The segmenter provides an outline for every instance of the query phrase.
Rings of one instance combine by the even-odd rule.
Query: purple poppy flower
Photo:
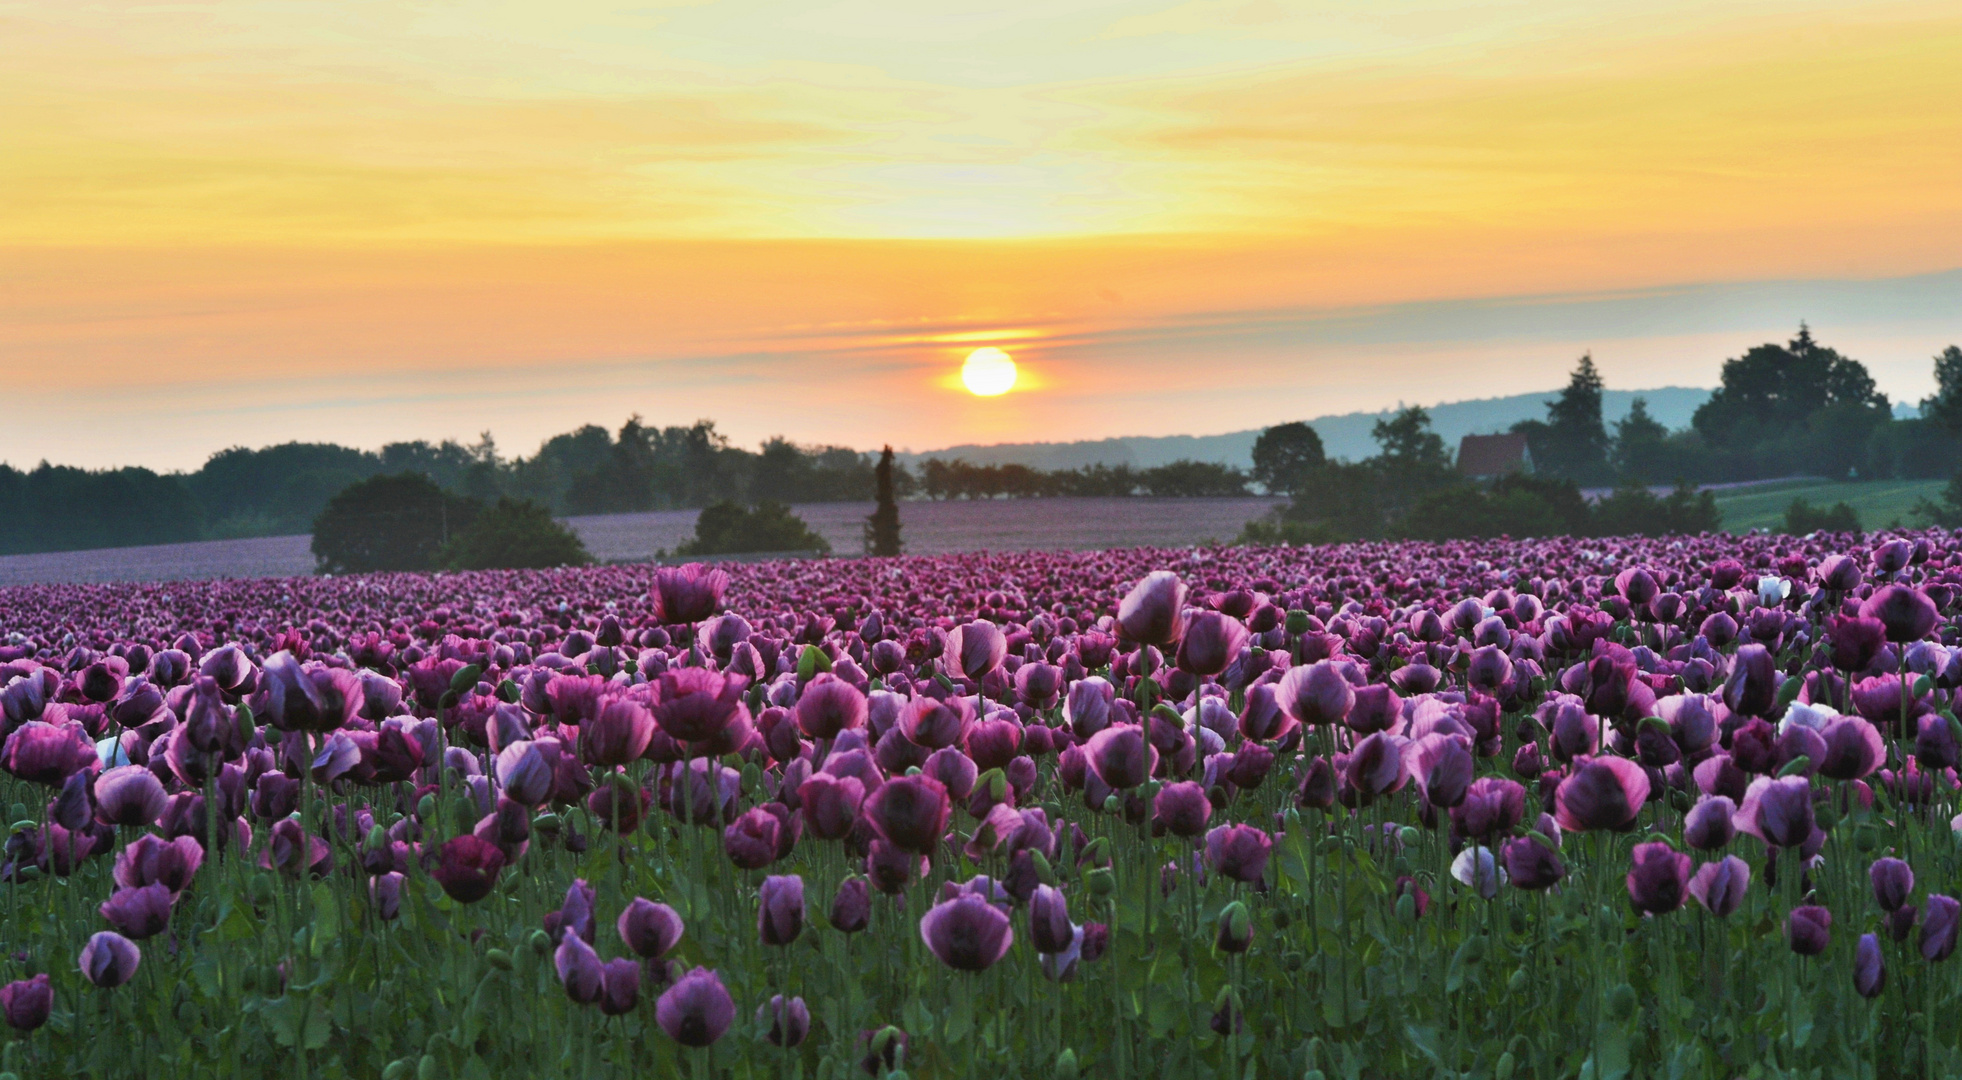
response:
[[[1703,864],[1689,881],[1688,892],[1707,910],[1719,917],[1726,917],[1741,906],[1749,885],[1750,875],[1749,865],[1738,857],[1731,854],[1720,861]]]
[[[660,995],[656,1003],[656,1021],[669,1037],[684,1046],[698,1048],[709,1046],[725,1033],[734,1020],[734,1003],[715,971],[696,966]]]
[[[1009,916],[989,901],[974,893],[963,893],[953,899],[936,905],[921,919],[920,932],[922,939],[938,959],[955,970],[977,972],[987,969],[1005,956],[1014,939]]]

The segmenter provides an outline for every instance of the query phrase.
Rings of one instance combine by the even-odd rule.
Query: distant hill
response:
[[[1150,468],[1184,458],[1250,467],[1252,447],[1261,430],[1255,429],[1208,436],[1143,436],[1065,443],[1020,443],[955,446],[936,451],[899,455],[909,465],[929,458],[962,459],[977,465],[1018,464],[1049,470],[1100,464]],[[1502,432],[1520,420],[1545,418],[1545,404],[1557,396],[1557,390],[1504,397],[1444,403],[1428,407],[1435,430],[1453,451],[1462,435]],[[1646,398],[1650,414],[1671,430],[1687,427],[1696,408],[1709,398],[1710,389],[1666,387],[1652,390],[1605,390],[1602,413],[1610,425],[1626,415],[1635,396]],[[1392,416],[1393,409],[1378,412],[1331,415],[1308,420],[1321,437],[1329,457],[1358,460],[1373,456],[1378,449],[1370,433],[1375,422]]]

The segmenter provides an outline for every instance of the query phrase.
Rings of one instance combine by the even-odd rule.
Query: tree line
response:
[[[1269,429],[1251,472],[1211,462],[1181,461],[1149,469],[1104,465],[1058,470],[929,459],[914,469],[894,466],[890,482],[895,498],[978,499],[1100,495],[1219,496],[1259,489],[1295,497],[1290,528],[1335,536],[1450,531],[1447,522],[1531,519],[1535,529],[1580,522],[1576,501],[1557,485],[1618,486],[1629,494],[1586,505],[1586,531],[1613,528],[1617,505],[1648,521],[1663,513],[1695,514],[1694,500],[1649,508],[1635,489],[1656,484],[1722,482],[1805,473],[1840,478],[1930,478],[1950,476],[1962,462],[1962,348],[1951,346],[1935,359],[1936,390],[1915,418],[1897,420],[1863,364],[1819,343],[1804,326],[1789,342],[1763,344],[1723,363],[1720,386],[1683,431],[1669,431],[1639,401],[1617,424],[1603,422],[1601,377],[1586,356],[1542,419],[1518,423],[1536,466],[1535,476],[1469,488],[1451,469],[1452,457],[1419,408],[1378,423],[1381,454],[1361,462],[1328,462],[1306,423]],[[530,456],[505,457],[487,432],[475,442],[406,440],[369,451],[323,442],[219,450],[194,472],[162,474],[143,468],[88,470],[43,463],[27,471],[0,463],[0,554],[307,532],[334,494],[371,477],[415,473],[448,492],[492,506],[500,499],[530,502],[558,516],[766,503],[874,500],[878,485],[875,456],[839,446],[803,446],[775,437],[753,450],[735,445],[709,421],[655,427],[635,415],[614,431],[592,424],[549,438]],[[1313,496],[1304,510],[1302,479],[1271,471],[1288,453],[1312,462]]]
[[[1431,539],[1509,535],[1658,535],[1715,530],[1722,521],[1713,496],[1694,484],[1811,474],[1839,478],[1956,478],[1943,504],[1928,503],[1918,513],[1934,524],[1962,523],[1962,347],[1950,346],[1933,360],[1937,392],[1921,403],[1920,417],[1897,420],[1864,365],[1820,344],[1804,325],[1787,344],[1763,344],[1723,364],[1720,386],[1694,414],[1690,428],[1671,432],[1653,418],[1639,397],[1611,432],[1602,415],[1602,379],[1590,356],[1584,356],[1541,420],[1522,421],[1510,429],[1526,437],[1532,470],[1480,481],[1461,475],[1423,408],[1407,408],[1374,425],[1379,454],[1357,463],[1327,459],[1318,435],[1304,422],[1265,429],[1255,444],[1250,479],[1292,501],[1247,529],[1243,540],[1309,542],[1392,537]],[[1786,517],[1789,530],[1856,526],[1850,507],[1814,508],[1798,500]],[[1614,490],[1590,501],[1581,487],[1610,487]],[[1666,495],[1651,490],[1657,484],[1675,485]]]
[[[1527,437],[1536,471],[1590,486],[1669,483],[1680,479],[1700,483],[1754,480],[1801,474],[1841,479],[1948,477],[1962,461],[1962,347],[1950,346],[1934,358],[1937,392],[1922,402],[1919,417],[1895,419],[1893,406],[1862,363],[1819,343],[1802,323],[1797,336],[1783,344],[1765,343],[1723,363],[1719,389],[1694,413],[1690,427],[1672,433],[1650,415],[1642,398],[1610,429],[1601,416],[1602,381],[1590,357],[1584,356],[1543,420],[1523,421],[1511,429]]]
[[[932,500],[1146,495],[1164,497],[1242,496],[1249,494],[1249,475],[1241,469],[1220,463],[1183,460],[1141,470],[1126,464],[1096,464],[1072,469],[1042,470],[1018,464],[976,465],[961,459],[923,461],[912,490]]]

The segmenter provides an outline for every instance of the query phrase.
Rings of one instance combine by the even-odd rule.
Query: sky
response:
[[[1932,355],[1962,335],[1962,8],[1951,2],[1287,0],[1006,0],[883,2],[196,0],[172,3],[0,0],[0,375],[12,391],[0,460],[190,469],[220,447],[316,438],[358,445],[493,432],[506,454],[583,423],[716,421],[738,444],[773,436],[863,448],[1230,431],[1330,413],[1549,389],[1590,349],[1610,386],[1715,385],[1721,360],[1810,323],[1819,339],[1863,360],[1897,400],[1928,393]],[[982,344],[1006,348],[1023,369],[1016,391],[984,400],[959,389],[960,358]]]

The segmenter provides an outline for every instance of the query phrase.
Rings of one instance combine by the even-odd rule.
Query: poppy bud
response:
[[[1252,943],[1253,928],[1250,914],[1243,902],[1235,900],[1222,909],[1218,920],[1215,941],[1215,947],[1224,953],[1244,953]]]
[[[1856,990],[1862,997],[1870,999],[1877,997],[1885,988],[1886,976],[1883,955],[1876,935],[1870,933],[1862,935],[1856,948],[1854,964],[1854,981]]]

